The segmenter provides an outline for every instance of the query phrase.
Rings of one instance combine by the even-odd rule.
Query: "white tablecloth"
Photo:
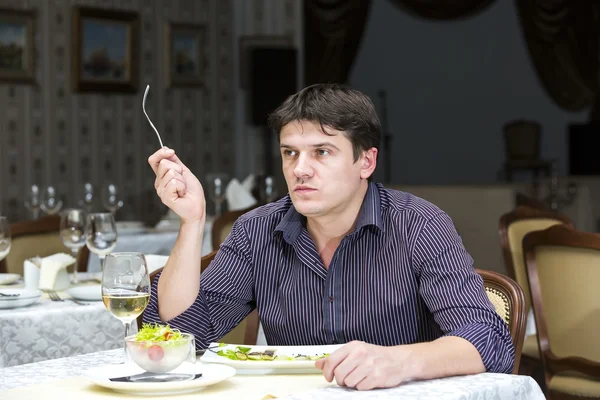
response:
[[[148,230],[144,232],[132,233],[118,233],[117,244],[113,252],[141,252],[145,254],[165,255],[166,256],[170,255],[178,235],[178,231],[176,228],[167,230]],[[212,219],[207,219],[203,238],[202,251],[202,255],[206,255],[212,251],[211,235],[212,225]],[[100,260],[95,254],[91,253],[88,262],[88,272],[100,272]]]
[[[55,302],[48,299],[43,296],[40,302],[27,307],[0,310],[0,367],[5,367],[95,352],[103,350],[121,348],[124,344],[124,325],[108,312],[101,301],[91,302],[87,305],[79,305],[71,301]]]
[[[511,400],[541,400],[545,398],[538,385],[531,377],[515,375],[495,374],[480,374],[471,376],[457,377],[421,382],[414,382],[394,388],[369,391],[357,391],[332,385],[319,389],[303,386],[301,382],[311,382],[316,387],[323,387],[324,379],[317,376],[285,376],[269,375],[259,376],[237,375],[231,379],[231,383],[225,382],[211,388],[211,390],[180,396],[184,398],[250,398],[260,399],[260,396],[250,397],[251,388],[243,383],[278,396],[292,393],[289,399],[300,400],[325,399],[412,399]],[[124,353],[121,349],[3,369],[0,375],[0,391],[28,386],[81,375],[85,369],[108,364],[116,364],[122,362]],[[93,392],[86,386],[73,389],[75,393],[84,399],[86,394],[101,396],[101,393]],[[0,397],[6,399],[16,398],[23,393],[4,391]],[[62,387],[55,387],[57,392],[69,389],[65,382]],[[294,381],[298,381],[298,387],[294,387]],[[28,395],[33,395],[36,390],[32,390]],[[285,382],[285,387],[280,386]]]

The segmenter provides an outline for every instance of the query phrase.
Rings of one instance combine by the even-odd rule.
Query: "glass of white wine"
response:
[[[150,280],[145,256],[141,253],[133,252],[119,252],[106,255],[102,276],[102,297],[105,306],[112,315],[123,322],[125,326],[125,337],[129,336],[131,322],[139,316],[145,309],[148,304],[150,296]]]
[[[11,236],[10,225],[8,221],[7,217],[0,216],[0,261],[6,257],[10,251],[11,247]]]
[[[85,228],[86,220],[84,211],[80,209],[68,209],[61,212],[60,231],[61,239],[64,245],[71,250],[73,256],[76,260],[80,249],[86,245]],[[72,283],[78,283],[77,271],[78,263],[76,262],[74,266]]]
[[[116,223],[114,217],[111,213],[93,213],[87,215],[85,229],[85,238],[86,244],[89,250],[100,258],[100,264],[102,269],[106,255],[112,252],[116,246],[118,237]]]

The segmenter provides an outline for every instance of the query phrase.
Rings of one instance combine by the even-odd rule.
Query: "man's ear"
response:
[[[361,170],[361,179],[367,179],[374,173],[377,163],[377,159],[378,149],[374,147],[370,149],[363,152],[362,158],[360,162],[362,163]]]

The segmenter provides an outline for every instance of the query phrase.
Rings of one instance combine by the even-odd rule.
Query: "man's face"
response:
[[[296,121],[288,124],[283,127],[280,134],[280,146],[283,171],[291,198],[296,209],[299,213],[307,217],[317,217],[344,210],[347,204],[351,201],[361,185],[372,174],[374,167],[365,169],[366,154],[362,154],[355,163],[354,159],[352,145],[349,139],[344,136],[342,132],[327,127],[325,128],[330,135],[323,134],[319,125],[308,121]],[[371,152],[376,156],[376,150],[372,148]]]

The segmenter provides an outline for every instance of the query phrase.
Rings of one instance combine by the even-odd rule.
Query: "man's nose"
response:
[[[311,161],[307,154],[302,154],[298,157],[294,172],[297,178],[304,178],[312,176],[313,172],[313,167],[312,169]]]

